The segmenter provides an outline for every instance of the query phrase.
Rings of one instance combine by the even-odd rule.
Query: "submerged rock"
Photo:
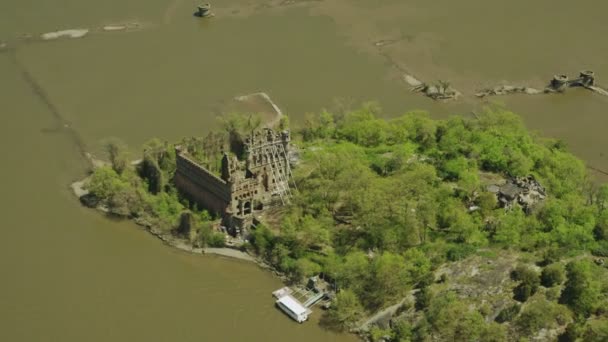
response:
[[[102,28],[103,31],[119,31],[127,29],[127,26],[125,25],[107,25]]]
[[[62,37],[75,38],[79,38],[83,37],[89,33],[89,29],[68,29],[70,30],[65,30],[45,33],[40,36],[44,40],[52,40],[57,39]]]
[[[423,83],[414,77],[410,75],[405,74],[403,77],[406,83],[408,83],[410,86],[415,87],[421,86]]]

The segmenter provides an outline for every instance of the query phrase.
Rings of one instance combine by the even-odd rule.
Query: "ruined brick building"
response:
[[[269,128],[265,128],[254,132],[242,142],[245,154],[244,160],[238,160],[236,156],[224,153],[221,163],[221,176],[214,174],[198,163],[180,146],[176,147],[176,170],[174,180],[178,190],[200,206],[222,217],[224,225],[228,227],[232,234],[243,233],[253,222],[255,214],[259,213],[269,206],[285,204],[291,196],[290,181],[292,180],[289,159],[290,131],[276,132]]]

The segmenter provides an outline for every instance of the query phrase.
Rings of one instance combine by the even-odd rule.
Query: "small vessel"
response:
[[[300,303],[295,298],[288,294],[279,298],[276,302],[277,306],[284,312],[299,323],[302,323],[307,320],[309,315],[312,311],[307,308]]]

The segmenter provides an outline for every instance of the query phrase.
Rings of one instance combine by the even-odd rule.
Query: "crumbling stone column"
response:
[[[206,17],[211,15],[210,8],[211,7],[209,3],[197,6],[197,12],[195,12],[195,16],[200,17]]]
[[[568,86],[569,82],[569,79],[567,75],[555,75],[551,81],[550,86],[552,90],[560,92],[564,92]]]
[[[593,86],[595,85],[594,72],[590,70],[583,70],[585,71],[581,71],[579,76],[580,78],[581,84],[586,87]]]

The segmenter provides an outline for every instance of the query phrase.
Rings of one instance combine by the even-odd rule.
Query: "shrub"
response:
[[[422,287],[415,295],[415,306],[416,310],[423,310],[427,308],[430,304],[433,298],[433,294],[429,287]]]
[[[570,319],[570,312],[564,306],[543,300],[539,300],[529,304],[517,319],[515,323],[522,333],[527,334],[532,334],[543,328],[549,329],[559,325],[566,324]]]
[[[363,316],[363,308],[358,298],[354,292],[346,289],[339,292],[337,295],[328,312],[329,318],[340,326],[345,327],[349,327]]]
[[[545,298],[550,301],[555,301],[559,299],[561,292],[560,288],[558,287],[552,287],[545,292]]]
[[[540,283],[539,277],[536,271],[527,266],[523,265],[519,265],[512,273],[511,275],[514,280],[521,280],[520,284],[513,290],[514,294],[514,298],[519,301],[524,302],[537,291]]]
[[[578,315],[585,317],[589,316],[596,306],[600,297],[601,288],[600,283],[596,278],[596,274],[597,266],[588,260],[582,260],[569,263],[566,268],[567,272],[567,280],[561,295],[560,302],[567,305]]]
[[[597,246],[591,250],[592,255],[599,257],[608,257],[608,241],[606,240],[602,240],[604,241],[599,241]]]
[[[518,304],[514,304],[504,309],[496,316],[495,321],[499,323],[509,322],[513,320],[519,313],[522,307]]]
[[[456,261],[464,259],[475,252],[476,248],[475,247],[468,244],[458,244],[450,247],[447,252],[446,256],[449,261]]]
[[[558,263],[555,263],[544,268],[541,274],[541,284],[546,287],[550,287],[561,284],[564,280],[564,271],[562,265]]]

